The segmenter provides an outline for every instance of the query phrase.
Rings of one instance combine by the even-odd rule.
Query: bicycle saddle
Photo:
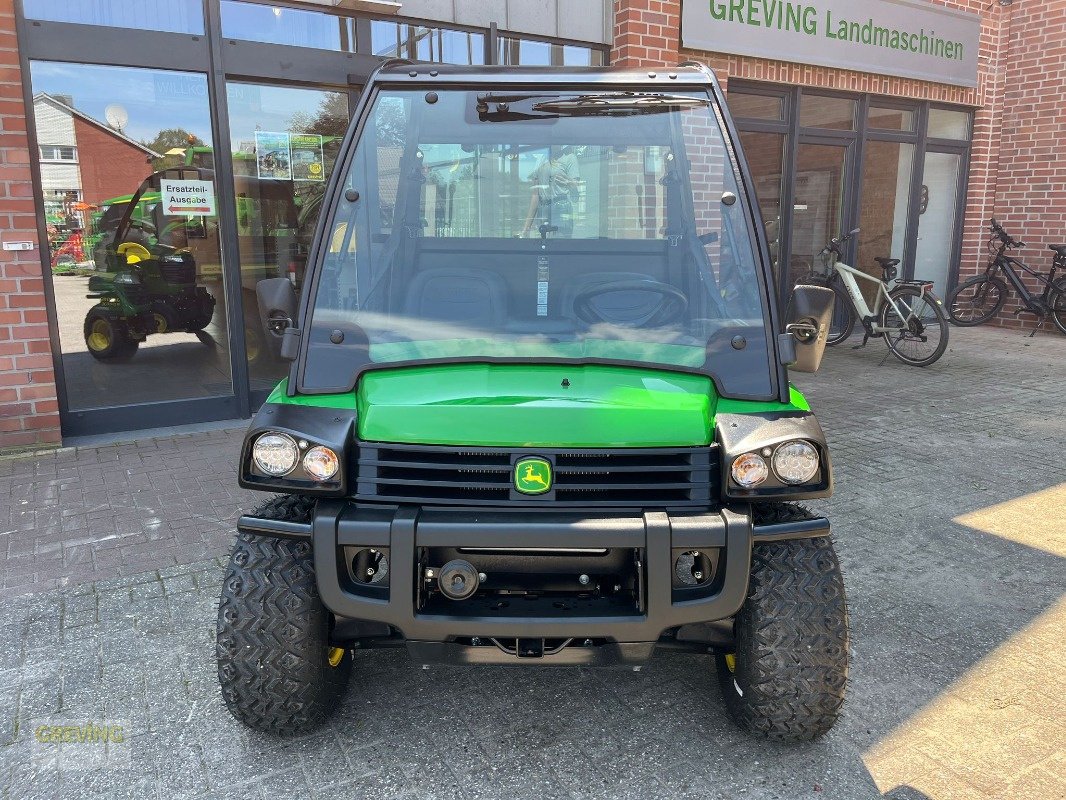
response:
[[[875,257],[874,260],[878,263],[884,268],[892,267],[897,265],[900,263],[900,259],[896,259],[881,257]]]
[[[1066,256],[1066,244],[1062,245],[1049,245],[1049,249],[1055,251],[1058,255],[1062,256]]]

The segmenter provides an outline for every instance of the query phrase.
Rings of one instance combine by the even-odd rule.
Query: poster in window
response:
[[[290,146],[293,180],[300,181],[324,181],[323,136],[315,134],[294,134],[290,134]]]
[[[258,177],[262,179],[269,179],[292,180],[289,134],[255,131],[255,142]]]

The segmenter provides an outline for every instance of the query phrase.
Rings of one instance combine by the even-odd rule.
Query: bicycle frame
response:
[[[896,329],[883,327],[875,322],[885,302],[892,306],[899,319],[904,320],[909,316],[903,313],[889,294],[885,282],[838,260],[833,265],[833,269],[841,279],[855,309],[858,313],[864,325],[875,334],[879,334]],[[874,309],[870,308],[862,294],[857,278],[878,284],[878,293],[874,302]]]
[[[993,276],[997,271],[1001,271],[1027,306],[1032,306],[1048,300],[1058,266],[1054,259],[1050,271],[1046,276],[1030,267],[1018,259],[1005,253],[1005,248],[1001,248],[994,258],[987,271],[989,277]],[[1016,267],[1035,278],[1044,285],[1044,291],[1039,295],[1034,295],[1025,285],[1020,276],[1012,267]]]

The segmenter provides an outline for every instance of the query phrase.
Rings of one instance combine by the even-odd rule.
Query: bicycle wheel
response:
[[[880,324],[885,330],[884,339],[893,355],[906,364],[917,366],[926,366],[936,361],[946,349],[948,341],[948,321],[941,301],[930,292],[923,293],[913,286],[900,286],[889,294],[900,313],[896,313],[892,303],[885,303],[880,310]]]
[[[981,275],[959,284],[948,298],[948,314],[952,323],[966,327],[981,324],[993,318],[1002,307],[1006,299],[1007,287],[1002,280]]]
[[[850,336],[854,328],[855,320],[850,298],[845,291],[839,284],[834,282],[828,286],[836,295],[832,320],[826,342],[829,347],[841,343]]]
[[[1051,291],[1049,294],[1048,303],[1052,319],[1055,325],[1061,333],[1066,334],[1066,277],[1062,277],[1057,279],[1053,282]]]

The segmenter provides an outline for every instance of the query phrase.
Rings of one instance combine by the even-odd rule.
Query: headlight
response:
[[[785,443],[778,447],[773,454],[772,463],[774,471],[783,482],[791,484],[799,484],[811,481],[817,473],[819,468],[819,457],[816,449],[807,442],[797,440]]]
[[[755,453],[746,453],[737,457],[733,462],[731,472],[734,481],[740,486],[746,488],[751,488],[762,483],[767,479],[769,472],[766,462],[761,456]]]
[[[278,433],[267,433],[259,436],[252,448],[253,459],[261,471],[271,476],[278,477],[286,475],[296,467],[299,457],[298,448],[294,439],[286,434]]]
[[[337,472],[339,468],[339,460],[337,454],[329,448],[322,446],[316,446],[307,451],[303,459],[303,469],[311,476],[317,480],[322,481],[332,478]]]

